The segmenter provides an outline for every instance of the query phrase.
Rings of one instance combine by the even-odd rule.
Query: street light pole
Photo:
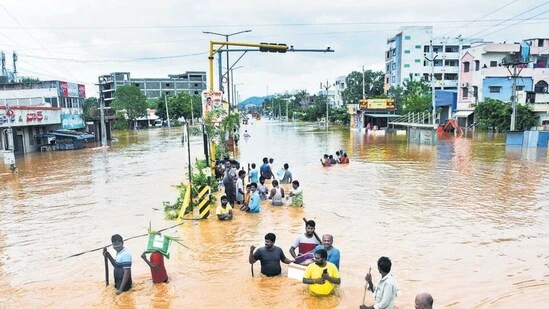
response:
[[[171,129],[171,127],[169,113],[167,99],[168,95],[167,94],[163,97],[165,97],[165,103],[166,113],[167,119],[168,129]]]
[[[321,90],[323,87],[326,91],[326,129],[328,129],[329,121],[329,106],[328,91],[331,87],[332,85],[329,84],[327,79],[325,86],[321,82]]]
[[[227,101],[229,105],[229,113],[230,115],[231,95],[231,87],[229,75],[230,62],[229,57],[229,46],[227,43],[226,48],[226,55],[227,75],[226,73],[227,81]],[[229,42],[229,37],[238,34],[251,32],[253,30],[243,30],[245,31],[241,31],[228,34],[219,33],[207,31],[203,31],[204,34],[209,34],[221,36],[224,36],[226,42]]]
[[[98,77],[99,85],[100,107],[100,117],[101,139],[101,146],[107,146],[106,126],[105,119],[105,103],[103,91],[103,83],[101,82],[106,82],[106,81],[102,76]]]
[[[363,82],[362,80],[363,88],[363,96],[362,98],[364,101],[366,92],[365,89],[365,73],[364,66],[362,66],[362,72]]]

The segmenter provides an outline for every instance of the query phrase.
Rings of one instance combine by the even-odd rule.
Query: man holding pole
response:
[[[124,244],[123,239],[119,234],[114,234],[111,238],[112,245],[117,253],[114,259],[111,255],[107,250],[107,247],[103,248],[103,255],[110,261],[114,268],[114,273],[116,294],[118,295],[131,289],[132,285],[131,270],[132,262],[132,258],[130,253],[124,248]]]
[[[368,285],[368,289],[374,293],[375,303],[373,306],[360,305],[360,309],[393,309],[397,297],[398,287],[396,280],[391,272],[391,268],[392,264],[390,259],[387,257],[381,256],[378,261],[378,270],[381,274],[381,278],[377,285],[372,284],[372,277],[370,272],[366,275],[365,279]]]

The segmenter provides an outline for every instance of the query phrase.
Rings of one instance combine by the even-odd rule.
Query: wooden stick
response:
[[[368,283],[366,283],[365,286],[363,296],[362,305],[365,305],[365,300],[366,294],[368,287]],[[370,266],[368,274],[371,274],[371,268]]]
[[[321,239],[317,234],[316,232],[313,232],[316,239],[322,244],[322,240]],[[303,216],[303,220],[306,224],[308,220],[304,217]]]
[[[105,276],[106,286],[110,285],[109,284],[109,274],[108,259],[106,255],[104,257],[105,272]]]

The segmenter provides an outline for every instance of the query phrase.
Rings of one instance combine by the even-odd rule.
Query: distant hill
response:
[[[267,96],[259,97],[255,96],[246,99],[239,104],[239,108],[243,108],[249,105],[253,105],[258,106],[262,105],[265,99],[271,98],[274,96]]]

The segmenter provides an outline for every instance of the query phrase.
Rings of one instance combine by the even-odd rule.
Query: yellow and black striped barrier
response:
[[[212,205],[210,194],[210,186],[204,185],[203,185],[198,189],[198,194],[195,200],[197,202],[198,214],[198,218],[201,219],[207,219],[210,213],[211,203]]]

